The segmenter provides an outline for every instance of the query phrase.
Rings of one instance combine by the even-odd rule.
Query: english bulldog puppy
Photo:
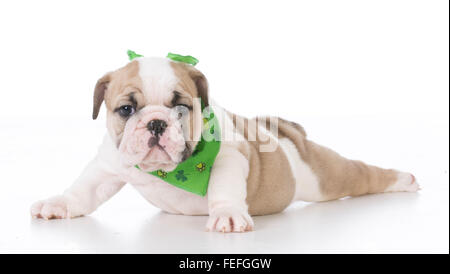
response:
[[[107,132],[95,158],[90,161],[78,179],[62,194],[34,203],[31,208],[31,215],[40,219],[71,218],[90,214],[115,194],[128,182],[149,202],[168,213],[190,215],[209,215],[206,231],[241,232],[253,230],[254,224],[251,216],[278,213],[297,200],[316,202],[338,199],[344,197],[375,193],[403,191],[414,192],[420,188],[412,174],[368,165],[360,161],[346,159],[335,152],[309,140],[303,128],[298,124],[275,117],[261,117],[249,119],[233,114],[212,103],[209,97],[207,81],[204,75],[191,65],[162,58],[139,57],[113,72],[108,73],[98,80],[94,90],[93,119],[97,118],[100,107],[104,101],[107,111]],[[204,197],[184,190],[166,182],[149,172],[158,170],[169,172],[192,155],[202,132],[202,108],[200,102],[213,109],[221,130],[221,139],[220,149],[211,170],[207,193]]]

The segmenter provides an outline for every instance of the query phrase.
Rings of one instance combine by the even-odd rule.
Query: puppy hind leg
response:
[[[324,201],[342,198],[349,196],[355,196],[372,193],[390,192],[397,191],[416,191],[420,189],[419,185],[412,174],[390,169],[385,169],[369,165],[362,162],[347,159],[332,150],[308,140],[305,131],[300,125],[279,118],[279,135],[288,138],[295,146],[300,155],[302,165],[297,165],[296,170],[301,174],[301,178],[297,184],[297,190],[294,200],[317,201]],[[315,176],[305,176],[312,173]]]
[[[360,161],[346,159],[335,152],[329,149],[316,144],[310,141],[306,141],[305,144],[307,153],[305,155],[313,169],[318,174],[320,187],[324,200],[330,200],[337,199],[348,196],[357,196],[367,194],[398,191],[417,191],[419,187],[413,175],[409,173],[402,172],[392,169],[386,169],[366,164]]]
[[[355,186],[353,191],[352,196],[367,194],[387,192],[397,192],[401,191],[414,192],[420,189],[415,178],[411,173],[403,172],[397,170],[391,169],[385,169],[365,164],[361,162],[358,162],[357,165],[361,165],[365,167],[361,169],[362,174],[356,174],[356,176],[361,178],[361,181],[359,185]]]
[[[329,190],[329,193],[333,199],[349,196],[358,196],[366,194],[371,194],[387,192],[395,192],[402,191],[413,192],[419,190],[419,186],[416,181],[414,176],[410,173],[402,172],[392,169],[385,169],[369,165],[359,161],[346,160],[349,161],[347,168],[344,168],[345,177],[341,180],[332,180],[335,188],[341,191],[334,192]],[[338,179],[343,177],[337,176]],[[326,189],[327,185],[322,188]]]
[[[392,184],[387,187],[384,191],[385,192],[415,192],[421,189],[420,185],[418,184],[417,180],[413,174],[405,172],[398,171],[397,174],[397,180]]]

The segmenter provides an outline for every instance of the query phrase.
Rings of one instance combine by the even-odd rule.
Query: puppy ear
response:
[[[104,100],[105,92],[110,81],[111,75],[111,73],[108,73],[105,75],[97,81],[95,88],[93,100],[93,109],[92,118],[95,120],[98,116],[99,111],[102,103]]]
[[[205,107],[209,105],[208,94],[208,83],[206,78],[203,73],[196,69],[191,66],[190,65],[191,69],[189,71],[189,75],[192,79],[194,82],[196,86],[198,95],[201,99],[205,106]]]

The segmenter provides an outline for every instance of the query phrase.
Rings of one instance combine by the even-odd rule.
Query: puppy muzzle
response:
[[[130,118],[125,127],[124,136],[118,150],[123,154],[124,161],[128,164],[133,165],[138,165],[146,171],[150,171],[160,169],[166,170],[175,168],[177,164],[182,160],[186,145],[180,121],[174,113],[170,109],[163,106],[147,106],[139,111],[134,117]]]

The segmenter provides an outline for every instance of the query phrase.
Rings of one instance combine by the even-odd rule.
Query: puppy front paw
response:
[[[68,198],[61,195],[44,200],[35,202],[31,207],[30,212],[33,218],[42,218],[47,220],[52,219],[59,219],[77,217],[70,213],[68,204],[69,204]]]
[[[253,230],[254,224],[252,219],[246,210],[243,210],[236,207],[224,207],[212,210],[206,226],[207,231],[227,232],[245,232]]]

